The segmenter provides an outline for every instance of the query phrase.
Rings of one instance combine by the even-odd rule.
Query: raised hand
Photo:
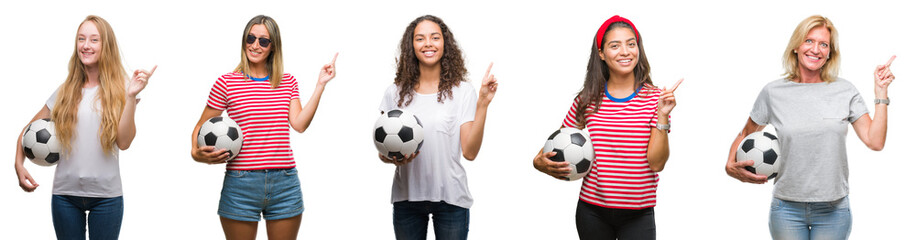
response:
[[[155,65],[150,71],[142,70],[144,69],[139,69],[135,70],[131,79],[128,89],[128,98],[134,98],[145,88],[148,83],[149,79],[153,74],[159,65]]]
[[[658,114],[665,116],[669,115],[670,113],[676,105],[676,101],[675,99],[674,92],[682,82],[684,80],[683,78],[679,80],[675,84],[669,91],[666,87],[662,88],[662,92],[659,98],[658,107]]]
[[[492,61],[488,67],[485,73],[480,90],[479,97],[480,100],[483,100],[483,103],[488,105],[494,97],[497,90],[498,84],[496,79],[493,75],[489,73],[493,65]]]
[[[887,63],[883,65],[878,65],[875,70],[874,73],[875,89],[876,97],[880,99],[887,99],[887,88],[889,85],[895,78],[889,67],[896,57],[894,54]]]
[[[336,76],[336,66],[335,68],[336,59],[339,53],[335,53],[334,57],[330,63],[326,64],[321,68],[318,79],[318,85],[325,85]]]

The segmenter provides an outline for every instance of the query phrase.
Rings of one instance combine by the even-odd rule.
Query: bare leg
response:
[[[227,240],[254,240],[256,237],[258,225],[258,222],[241,221],[220,217],[221,224],[225,235]]]
[[[294,217],[284,219],[272,220],[267,220],[267,227],[268,239],[273,240],[293,240],[297,238],[298,233],[302,218],[301,214]]]

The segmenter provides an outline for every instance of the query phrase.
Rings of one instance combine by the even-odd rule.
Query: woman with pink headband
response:
[[[652,83],[649,64],[644,51],[642,38],[632,21],[619,16],[612,16],[599,28],[592,46],[584,83],[562,123],[563,127],[587,128],[597,156],[594,164],[582,183],[576,215],[576,223],[580,239],[655,239],[654,207],[656,203],[657,172],[663,171],[669,155],[667,135],[670,127],[669,114],[677,104],[673,93],[680,81],[670,89],[655,87]],[[549,158],[557,153],[540,150],[533,161],[535,169],[561,180],[571,171],[566,162],[553,162]]]

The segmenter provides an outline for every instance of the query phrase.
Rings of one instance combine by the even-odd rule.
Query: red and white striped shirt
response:
[[[616,102],[603,95],[600,110],[596,111],[593,103],[586,110],[593,113],[586,116],[586,126],[591,138],[596,155],[596,160],[588,175],[584,178],[580,193],[580,199],[591,204],[608,208],[631,209],[642,209],[655,206],[658,175],[650,169],[647,158],[647,152],[651,128],[657,125],[657,104],[661,92],[658,88],[642,87],[636,96],[624,102]],[[576,108],[579,102],[577,97],[562,124],[566,127],[575,127]]]
[[[297,80],[290,74],[285,73],[278,88],[272,89],[269,81],[255,81],[247,79],[245,74],[238,72],[233,72],[221,76],[212,87],[207,104],[209,107],[219,110],[227,110],[229,117],[239,124],[244,135],[242,148],[236,157],[227,163],[227,170],[248,170],[281,169],[296,167],[289,139],[289,111],[290,101],[299,98],[299,90]]]

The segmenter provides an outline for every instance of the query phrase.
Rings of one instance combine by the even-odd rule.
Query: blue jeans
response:
[[[93,240],[106,239],[118,239],[124,212],[123,201],[123,196],[111,198],[99,198],[83,197],[60,195],[52,195],[52,217],[57,239],[67,239],[82,240],[86,239],[87,211],[89,211],[88,216],[89,238]]]
[[[770,214],[769,225],[770,232],[773,239],[847,239],[851,231],[852,220],[848,196],[831,202],[797,202],[782,200],[774,197],[772,201]]]
[[[576,224],[579,238],[585,240],[595,240],[618,239],[624,240],[635,239],[656,239],[656,227],[653,207],[635,210],[629,209],[623,209],[607,208],[595,205],[585,202],[580,199],[577,206],[576,213]]]
[[[401,201],[394,203],[393,221],[396,239],[401,240],[419,240],[426,239],[429,217],[432,213],[436,240],[465,240],[468,238],[469,226],[469,209],[453,205],[443,202],[435,202],[425,201],[415,202]]]
[[[262,215],[267,220],[274,220],[290,218],[300,215],[305,211],[298,172],[296,168],[285,169],[253,170],[248,171],[242,170],[227,170],[225,176],[218,211],[218,216],[240,221],[259,222]]]

